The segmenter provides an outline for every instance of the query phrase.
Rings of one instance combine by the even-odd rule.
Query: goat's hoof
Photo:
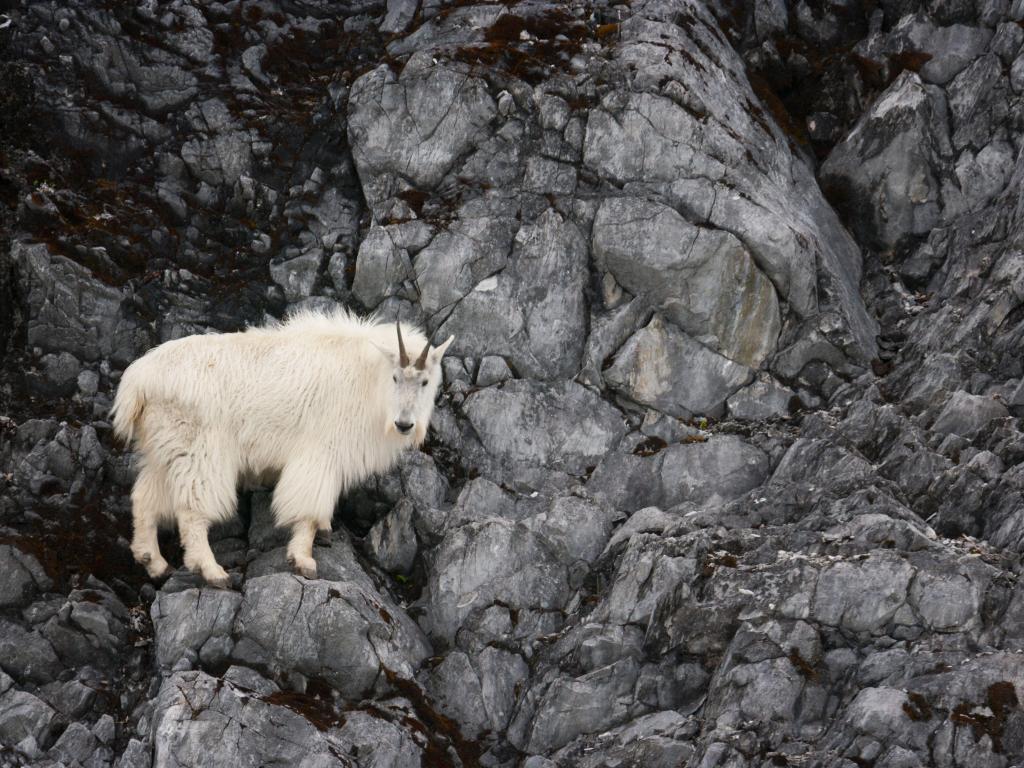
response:
[[[144,567],[148,575],[151,579],[158,580],[162,579],[169,575],[172,570],[167,562],[162,556],[148,552],[137,553],[133,552],[133,557],[136,562]]]
[[[208,585],[208,586],[219,589],[230,589],[230,577],[222,568],[220,573],[215,573],[208,575],[204,574],[204,579]]]
[[[292,555],[288,555],[288,562],[294,572],[310,580],[315,580],[317,577],[317,568],[315,560],[311,558],[298,558]]]
[[[151,558],[145,567],[150,578],[154,580],[161,581],[165,579],[171,574],[173,569],[170,566],[163,558],[154,562]]]
[[[332,542],[330,531],[322,530],[318,530],[314,539],[314,545],[322,547],[332,547]]]

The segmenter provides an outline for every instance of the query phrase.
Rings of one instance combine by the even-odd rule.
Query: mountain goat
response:
[[[403,450],[423,443],[441,378],[440,361],[453,337],[434,349],[419,330],[396,323],[395,328],[339,310],[333,313],[303,313],[283,323],[237,333],[196,335],[163,343],[130,365],[123,374],[111,412],[115,434],[131,445],[133,440],[142,459],[132,493],[134,557],[154,579],[170,570],[158,547],[157,526],[176,521],[184,550],[184,564],[214,586],[227,586],[228,575],[215,559],[208,541],[208,527],[235,514],[239,480],[277,478],[271,506],[277,526],[292,528],[287,554],[293,568],[308,579],[317,576],[311,549],[317,530],[328,529],[339,494],[395,464]],[[422,351],[414,361],[407,354],[403,337]]]

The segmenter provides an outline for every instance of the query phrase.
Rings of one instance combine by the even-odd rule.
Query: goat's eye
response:
[[[427,381],[423,381],[421,384],[422,387],[426,387],[428,383]]]
[[[397,375],[393,375],[393,379],[394,383],[398,383],[398,379]]]

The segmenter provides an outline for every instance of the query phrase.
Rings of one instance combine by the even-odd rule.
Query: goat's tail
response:
[[[120,381],[111,412],[111,418],[115,435],[127,445],[131,444],[137,422],[143,411],[145,404],[145,400],[140,383],[138,373],[133,364],[126,369]]]

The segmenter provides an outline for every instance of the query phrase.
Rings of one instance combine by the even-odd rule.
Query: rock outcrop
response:
[[[1024,8],[1005,2],[702,3],[697,0],[573,3],[358,2],[76,3],[39,0],[0,13],[0,477],[0,766],[584,766],[1014,766],[1024,761],[1024,583],[1024,356]],[[212,590],[184,569],[153,585],[129,555],[131,456],[112,441],[108,412],[123,368],[152,345],[191,333],[232,330],[297,309],[340,305],[420,322],[436,341],[455,333],[429,442],[392,472],[339,500],[332,536],[317,539],[318,580],[291,574],[264,488],[239,492],[239,518],[212,531],[213,548],[233,587]],[[162,542],[173,564],[181,561],[171,535]]]

